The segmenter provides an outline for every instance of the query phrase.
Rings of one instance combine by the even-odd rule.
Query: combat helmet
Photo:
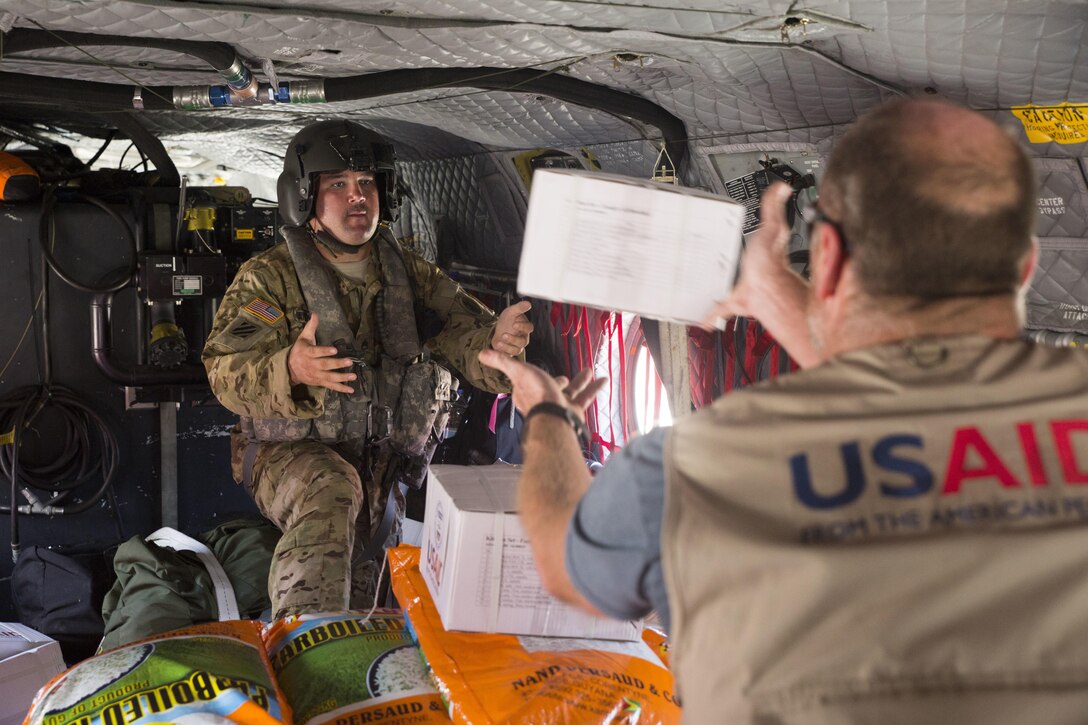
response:
[[[279,210],[284,223],[293,226],[300,226],[306,223],[314,213],[314,202],[317,189],[316,178],[319,173],[349,170],[374,172],[379,191],[380,219],[389,222],[396,220],[398,201],[396,190],[395,154],[393,147],[383,136],[352,121],[333,120],[314,123],[300,130],[292,139],[285,153],[283,170],[277,184]]]

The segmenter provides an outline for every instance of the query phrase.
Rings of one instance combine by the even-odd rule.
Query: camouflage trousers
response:
[[[268,583],[273,616],[371,607],[375,599],[380,562],[360,560],[372,533],[379,529],[388,500],[375,481],[363,481],[357,468],[333,448],[317,441],[300,441],[258,444],[249,491],[261,512],[283,532],[272,559]],[[385,546],[397,544],[405,507],[399,487],[395,487],[396,516]],[[231,455],[236,479],[241,479],[240,455]]]

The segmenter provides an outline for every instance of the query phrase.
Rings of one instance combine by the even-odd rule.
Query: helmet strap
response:
[[[334,256],[353,254],[360,251],[360,246],[349,245],[339,240],[335,236],[324,230],[316,230],[307,225],[307,229],[312,239],[317,243],[321,245]]]

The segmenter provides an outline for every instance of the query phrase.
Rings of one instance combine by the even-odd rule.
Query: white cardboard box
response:
[[[23,625],[12,623],[0,623],[0,725],[18,725],[22,723],[38,690],[53,677],[66,669],[58,642]]]
[[[741,251],[745,206],[708,192],[623,176],[571,170],[541,169],[534,172],[518,278],[518,291],[521,295],[629,312],[656,319],[696,324],[708,315],[717,301],[725,298],[734,286]]]
[[[531,548],[515,512],[515,485],[521,467],[500,463],[489,466],[432,465],[429,475],[421,552],[421,570],[446,630],[636,641],[641,636],[642,624],[595,617],[555,599],[544,591],[533,561]]]

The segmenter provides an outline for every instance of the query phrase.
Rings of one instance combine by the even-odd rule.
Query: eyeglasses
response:
[[[811,246],[812,234],[814,225],[818,223],[824,223],[832,227],[836,232],[840,240],[842,250],[844,254],[848,253],[849,247],[845,233],[840,223],[828,217],[822,210],[816,202],[802,211],[802,217],[805,221],[807,226],[806,234]]]

